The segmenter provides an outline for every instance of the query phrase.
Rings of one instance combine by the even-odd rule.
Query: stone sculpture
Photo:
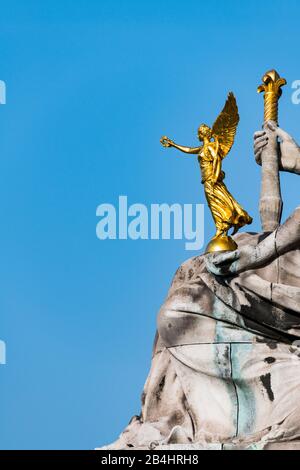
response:
[[[300,207],[295,208],[294,212],[282,225],[278,225],[278,209],[272,208],[273,228],[259,233],[240,233],[234,236],[239,250],[197,256],[187,261],[177,270],[167,297],[158,315],[157,332],[154,344],[151,369],[142,394],[142,409],[140,415],[133,418],[118,440],[105,448],[109,449],[164,448],[231,449],[300,449]],[[290,135],[277,126],[276,121],[266,121],[263,130],[254,134],[254,150],[256,161],[260,165],[270,142],[276,153],[278,170],[300,174],[300,148]],[[264,211],[263,221],[266,225],[268,214]]]

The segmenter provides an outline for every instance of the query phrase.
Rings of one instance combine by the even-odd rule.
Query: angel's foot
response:
[[[214,239],[217,238],[227,236],[227,231],[221,230],[217,230],[215,236],[213,237]]]

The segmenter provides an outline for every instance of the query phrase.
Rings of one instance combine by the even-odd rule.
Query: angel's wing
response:
[[[234,142],[237,126],[239,121],[239,117],[237,105],[235,97],[232,92],[230,92],[224,107],[222,111],[216,120],[212,128],[212,132],[217,138],[219,142],[220,147],[220,154],[223,159],[229,152]]]

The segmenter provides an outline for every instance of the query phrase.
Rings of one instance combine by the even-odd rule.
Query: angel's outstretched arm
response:
[[[196,148],[190,147],[182,146],[175,143],[173,143],[173,147],[185,153],[190,154],[198,154],[200,152],[201,148],[201,146],[199,147],[194,147]]]
[[[198,154],[200,151],[202,147],[192,147],[182,146],[177,144],[167,137],[162,137],[160,141],[164,147],[173,147],[185,153],[190,154]]]

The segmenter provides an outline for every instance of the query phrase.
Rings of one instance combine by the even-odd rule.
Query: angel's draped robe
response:
[[[209,148],[202,148],[199,154],[198,159],[201,171],[202,183],[204,185],[205,195],[215,223],[217,230],[222,231],[226,231],[233,227],[241,227],[252,222],[252,219],[249,215],[237,202],[231,195],[223,181],[225,177],[225,173],[222,170],[216,182],[214,182],[215,176],[213,170],[213,163],[214,159]],[[217,157],[221,161],[221,157]]]

